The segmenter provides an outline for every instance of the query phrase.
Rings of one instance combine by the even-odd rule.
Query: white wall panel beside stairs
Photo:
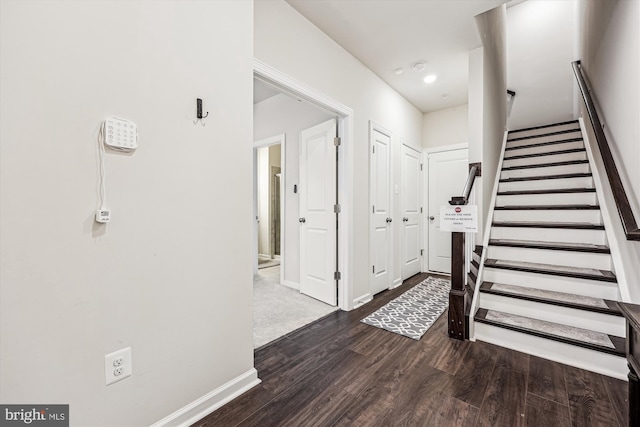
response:
[[[509,133],[502,166],[488,244],[479,282],[474,327],[474,338],[619,378],[624,378],[626,373],[624,354],[624,322],[616,303],[620,296],[598,200],[578,122],[564,123]]]

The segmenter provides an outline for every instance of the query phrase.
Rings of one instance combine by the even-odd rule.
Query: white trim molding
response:
[[[198,421],[255,386],[261,383],[255,368],[251,369],[236,377],[219,387],[181,408],[154,424],[150,427],[187,427]]]

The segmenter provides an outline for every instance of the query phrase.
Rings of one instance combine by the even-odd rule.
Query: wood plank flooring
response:
[[[429,276],[420,274],[409,279],[399,288],[379,294],[372,302],[350,312],[336,312],[255,352],[255,366],[263,382],[193,425],[199,427],[270,426],[350,426],[541,426],[600,426],[627,427],[628,391],[625,382],[481,342],[458,341],[447,338],[446,312],[418,342],[362,323],[361,319]]]

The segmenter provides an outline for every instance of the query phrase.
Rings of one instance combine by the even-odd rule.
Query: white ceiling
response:
[[[429,112],[467,103],[468,77],[468,52],[482,45],[475,24],[473,17],[508,1],[506,0],[287,0],[288,3],[397,91],[422,112]],[[418,61],[427,62],[424,71],[414,71],[410,66]],[[424,75],[437,73],[437,80],[430,85],[423,82]],[[403,74],[397,76],[394,71],[398,68],[404,68]]]
[[[254,78],[253,103],[256,104],[281,93],[281,91],[269,84],[262,81],[258,79]]]

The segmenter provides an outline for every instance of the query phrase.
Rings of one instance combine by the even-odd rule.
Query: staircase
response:
[[[509,132],[501,171],[490,233],[478,296],[478,310],[475,314],[475,335],[477,339],[618,378],[626,378],[627,369],[624,354],[625,323],[616,303],[620,297],[592,175],[578,122],[573,121]],[[478,269],[478,255],[474,254],[474,277]]]

